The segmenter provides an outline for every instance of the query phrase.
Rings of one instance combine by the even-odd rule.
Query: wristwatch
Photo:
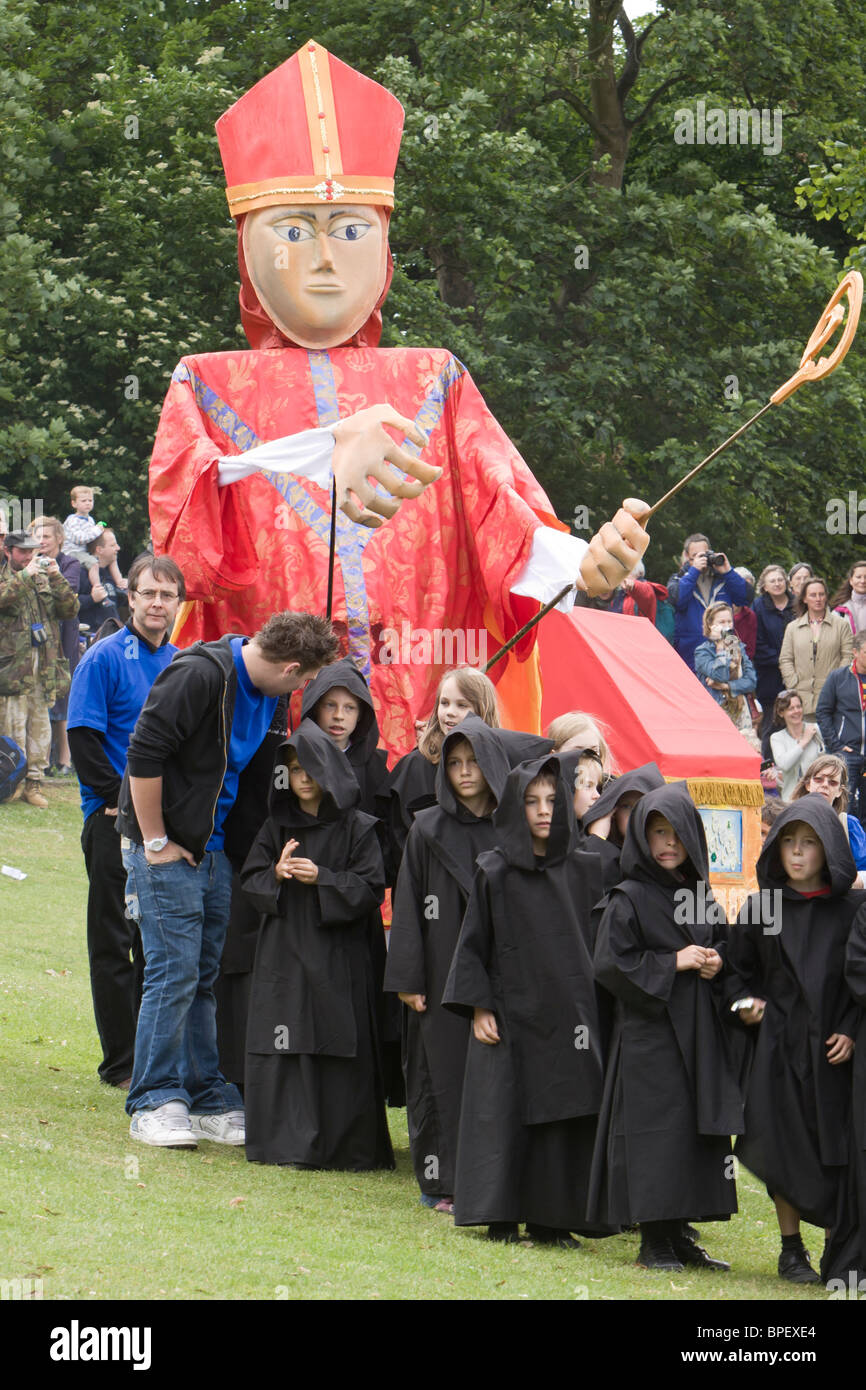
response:
[[[167,835],[153,839],[144,841],[144,847],[145,851],[153,853],[159,853],[166,847],[169,841]]]

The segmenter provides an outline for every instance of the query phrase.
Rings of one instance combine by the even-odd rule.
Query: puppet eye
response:
[[[311,228],[297,224],[275,224],[275,232],[283,239],[292,243],[296,243],[313,238],[314,234]]]
[[[370,229],[370,224],[365,222],[353,222],[342,224],[332,229],[330,235],[338,239],[345,240],[352,242],[360,240]]]

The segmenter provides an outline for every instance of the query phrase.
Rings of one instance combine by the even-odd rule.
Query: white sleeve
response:
[[[331,429],[323,427],[305,431],[262,444],[238,455],[220,457],[218,464],[218,486],[226,486],[257,471],[287,473],[307,478],[325,488],[329,488],[332,476],[331,467],[335,439]]]
[[[536,599],[543,604],[548,602],[570,581],[575,581],[588,546],[586,542],[576,537],[542,525],[533,533],[531,553],[516,582],[511,586],[511,592]],[[574,591],[557,604],[558,611],[567,612],[573,607],[576,595]]]

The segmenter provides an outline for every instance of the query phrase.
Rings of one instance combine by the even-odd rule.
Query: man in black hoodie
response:
[[[278,697],[300,688],[336,655],[337,643],[329,621],[309,614],[275,614],[252,639],[230,635],[210,643],[197,643],[179,654],[154,683],[131,738],[118,807],[118,824],[127,876],[127,906],[140,927],[146,964],[128,1105],[131,1138],[159,1147],[195,1147],[197,1138],[238,1145],[245,1141],[240,1092],[219,1073],[213,991],[230,911],[231,865],[224,851],[224,821],[235,799],[239,776],[266,737]]]

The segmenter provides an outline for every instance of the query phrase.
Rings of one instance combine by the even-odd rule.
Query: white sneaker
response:
[[[189,1112],[183,1101],[175,1100],[152,1109],[136,1111],[132,1118],[129,1132],[131,1137],[151,1146],[175,1148],[197,1148],[197,1143],[190,1124]]]
[[[241,1108],[220,1113],[190,1113],[189,1117],[192,1133],[196,1139],[207,1140],[217,1143],[242,1147],[245,1143],[245,1112]]]

